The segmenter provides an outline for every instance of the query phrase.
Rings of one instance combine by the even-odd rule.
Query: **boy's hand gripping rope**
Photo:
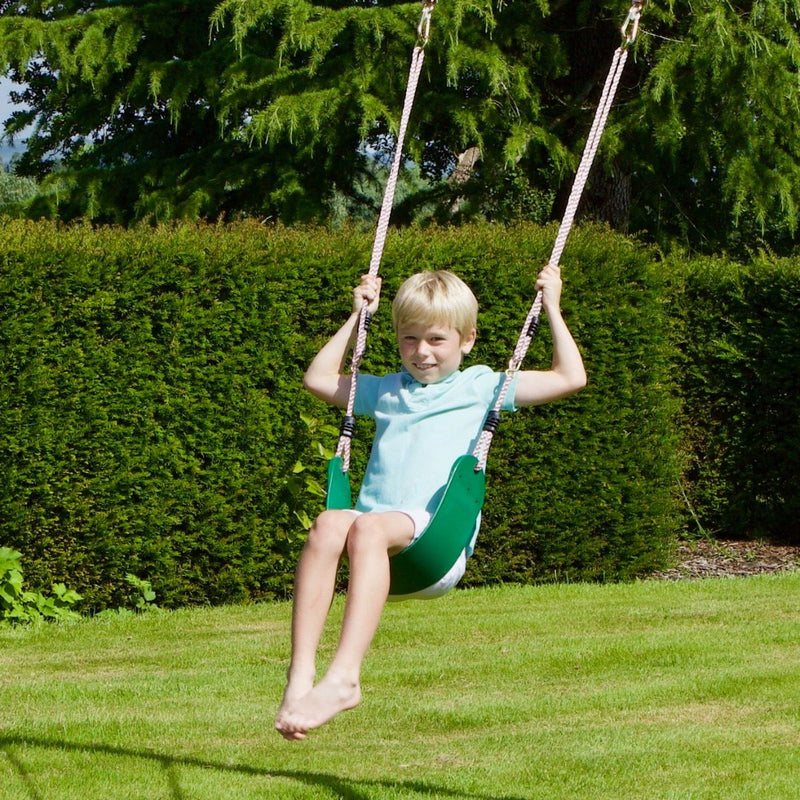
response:
[[[385,190],[376,230],[369,270],[369,275],[376,276],[379,270],[387,234],[402,157],[404,140],[424,59],[424,49],[429,39],[431,15],[437,0],[423,0],[421,16],[417,31],[418,39],[412,53],[409,75],[393,159]],[[359,368],[366,346],[366,339],[370,318],[366,300],[362,305],[358,323],[357,334],[350,365],[351,380],[347,408],[341,427],[336,456],[341,457],[344,473],[349,470],[351,442],[355,425],[354,406]]]
[[[558,231],[548,264],[558,266],[599,144],[628,55],[628,49],[635,39],[638,31],[640,17],[647,0],[633,0],[621,30],[623,41],[614,54],[611,65],[569,197],[563,218]],[[542,291],[538,290],[521,331],[495,405],[489,413],[483,430],[472,453],[477,460],[475,470],[484,470],[492,440],[500,418],[500,412],[511,383],[520,368],[529,346],[538,328],[542,305]]]

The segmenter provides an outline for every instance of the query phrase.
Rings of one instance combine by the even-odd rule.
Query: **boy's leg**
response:
[[[281,708],[278,713],[276,726],[287,706],[310,691],[314,683],[316,652],[333,596],[337,571],[346,544],[348,532],[356,518],[348,511],[326,511],[319,515],[311,529],[299,560],[295,578],[292,623],[292,654],[288,674],[288,679]]]
[[[302,738],[308,730],[319,727],[340,712],[354,707],[360,700],[360,671],[362,662],[377,629],[388,594],[390,581],[389,555],[400,550],[412,541],[414,533],[414,524],[410,517],[400,512],[367,513],[353,521],[347,537],[347,549],[350,565],[350,579],[341,634],[335,655],[324,677],[312,691],[292,705],[290,712],[283,721],[284,728],[281,732],[293,738]]]

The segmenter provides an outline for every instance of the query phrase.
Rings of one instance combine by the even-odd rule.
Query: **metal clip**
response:
[[[623,47],[626,47],[633,43],[638,33],[639,23],[643,8],[646,4],[647,0],[633,0],[627,16],[621,28],[621,34],[623,38]]]
[[[421,16],[417,31],[420,40],[423,45],[428,43],[430,31],[431,16],[437,0],[423,0]]]

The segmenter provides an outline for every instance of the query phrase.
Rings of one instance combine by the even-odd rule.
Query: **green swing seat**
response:
[[[473,455],[463,455],[455,461],[440,502],[424,531],[417,539],[390,559],[391,570],[390,595],[395,597],[412,594],[432,586],[445,576],[472,538],[485,495],[485,474],[483,470],[476,470],[477,460]],[[340,457],[333,457],[328,464],[327,487],[327,509],[351,508],[352,502],[350,482]]]

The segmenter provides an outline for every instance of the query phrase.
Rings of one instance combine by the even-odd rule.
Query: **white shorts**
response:
[[[410,599],[432,599],[444,595],[457,585],[465,573],[466,567],[466,553],[462,552],[456,561],[443,578],[432,585],[416,592],[409,594],[389,596],[388,600],[394,600],[398,601]],[[423,509],[409,510],[402,509],[397,511],[410,517],[414,524],[414,533],[410,544],[420,536],[430,522],[431,513]],[[363,512],[353,509],[344,509],[356,516],[360,516]]]

